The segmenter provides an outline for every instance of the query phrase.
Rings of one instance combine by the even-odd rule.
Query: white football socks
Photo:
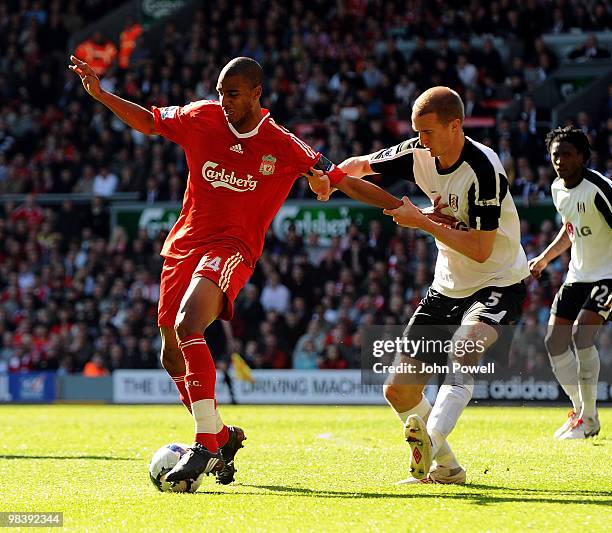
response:
[[[417,405],[411,409],[407,411],[403,412],[394,411],[397,415],[403,424],[405,424],[409,415],[416,414],[426,421],[428,418],[431,411],[432,407],[427,398],[423,396],[421,401]]]
[[[582,409],[580,413],[580,418],[594,418],[596,415],[596,409],[597,391],[600,368],[600,361],[598,352],[595,346],[591,346],[587,348],[577,350],[578,362],[578,371],[580,398],[582,402]]]
[[[443,444],[455,426],[462,412],[469,402],[472,396],[474,386],[473,379],[468,375],[464,375],[464,384],[458,385],[443,384],[440,388],[427,423],[427,429],[432,439],[434,456],[438,453],[442,451]]]
[[[549,355],[553,372],[559,383],[572,402],[574,413],[580,414],[582,405],[579,388],[578,373],[578,363],[574,354],[569,347],[564,353],[555,356]]]

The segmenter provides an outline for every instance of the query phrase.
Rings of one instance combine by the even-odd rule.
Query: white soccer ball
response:
[[[156,451],[149,465],[149,471],[150,479],[157,489],[163,492],[194,492],[198,490],[204,478],[204,472],[197,479],[182,481],[175,483],[166,482],[165,478],[166,474],[177,464],[180,459],[187,451],[188,445],[177,443],[172,443],[164,446]]]

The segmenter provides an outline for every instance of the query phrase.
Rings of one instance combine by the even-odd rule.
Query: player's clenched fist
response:
[[[80,78],[85,89],[93,98],[97,98],[101,95],[100,81],[98,77],[91,67],[86,62],[82,61],[72,54],[70,57],[73,65],[69,65],[69,69],[76,73]]]
[[[392,216],[395,223],[403,227],[420,227],[421,220],[426,217],[405,195],[402,199],[403,205],[395,209],[386,209],[382,212],[386,215]]]
[[[537,256],[529,261],[528,264],[530,272],[535,279],[539,279],[544,269],[548,266],[548,262],[541,256]]]
[[[307,177],[309,185],[313,193],[317,195],[318,200],[326,201],[329,197],[332,191],[330,183],[329,177],[320,170],[314,168],[310,168],[307,173],[303,174]]]
[[[433,201],[433,205],[427,208],[420,209],[422,213],[434,222],[450,227],[455,227],[459,221],[453,217],[444,213],[444,209],[448,207],[448,204],[442,202],[440,196],[436,196]]]

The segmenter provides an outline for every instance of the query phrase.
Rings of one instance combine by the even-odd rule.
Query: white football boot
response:
[[[429,476],[433,481],[434,483],[447,484],[465,484],[466,480],[466,470],[460,466],[454,468],[439,466],[430,472]]]
[[[600,425],[598,417],[590,417],[580,418],[576,420],[570,429],[569,429],[559,437],[559,440],[584,439],[596,436],[600,430]]]
[[[408,417],[405,426],[405,437],[411,449],[411,467],[410,471],[414,478],[421,480],[428,476],[433,460],[433,446],[424,421],[420,416],[413,414]]]
[[[555,439],[559,439],[565,432],[569,430],[578,418],[579,418],[576,412],[572,409],[567,413],[567,418],[564,424],[555,431],[554,436]]]
[[[466,470],[460,466],[452,468],[440,466],[434,466],[430,471],[428,476],[422,479],[418,479],[412,476],[396,483],[397,485],[410,484],[465,484],[466,480]]]

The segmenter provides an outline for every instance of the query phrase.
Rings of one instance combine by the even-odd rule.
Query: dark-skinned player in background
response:
[[[571,247],[571,259],[566,279],[553,300],[545,343],[555,376],[572,402],[572,407],[564,424],[555,431],[554,438],[561,440],[583,439],[595,436],[601,431],[596,406],[600,361],[595,341],[600,328],[610,316],[612,301],[612,181],[586,165],[590,157],[589,140],[582,130],[569,127],[553,129],[546,137],[546,144],[557,176],[551,187],[552,199],[562,219],[561,229],[551,244],[528,264],[532,274],[537,279],[548,264]]]

